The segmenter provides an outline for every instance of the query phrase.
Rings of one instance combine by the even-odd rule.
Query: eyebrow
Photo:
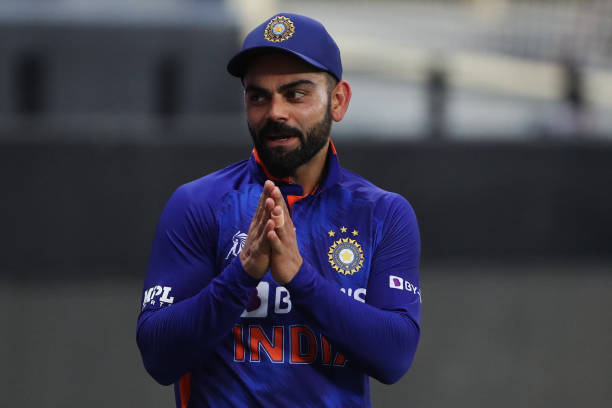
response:
[[[302,80],[298,80],[285,84],[278,87],[277,92],[281,93],[289,89],[291,89],[301,85],[306,85],[310,87],[315,87],[316,85],[315,83],[309,80],[305,79],[300,79]],[[247,85],[244,92],[257,92],[261,93],[265,95],[269,95],[272,93],[266,89],[259,86],[253,85]]]
[[[245,93],[254,92],[260,93],[267,96],[270,96],[271,94],[268,90],[258,86],[254,85],[247,85],[245,89]]]
[[[278,92],[282,92],[292,88],[294,88],[300,85],[307,85],[311,87],[315,87],[316,85],[315,83],[309,80],[305,79],[301,79],[296,81],[281,85],[278,89]]]

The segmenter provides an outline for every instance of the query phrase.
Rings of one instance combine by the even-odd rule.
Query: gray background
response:
[[[443,407],[448,406],[542,407],[605,406],[611,399],[610,374],[612,333],[609,322],[611,279],[608,265],[554,263],[472,264],[453,263],[443,265],[424,263],[421,272],[424,301],[421,343],[411,370],[397,383],[389,387],[371,380],[373,406]],[[159,386],[145,373],[135,342],[135,323],[140,301],[141,281],[132,270],[100,270],[96,272],[126,275],[110,279],[89,277],[90,269],[82,269],[74,279],[28,282],[3,281],[0,291],[2,312],[2,385],[5,406],[47,407],[166,407],[173,406],[173,388]]]

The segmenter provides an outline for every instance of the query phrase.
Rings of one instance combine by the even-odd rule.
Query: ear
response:
[[[349,83],[343,80],[340,80],[334,89],[331,94],[331,115],[333,120],[337,122],[342,120],[348,108],[352,93]]]

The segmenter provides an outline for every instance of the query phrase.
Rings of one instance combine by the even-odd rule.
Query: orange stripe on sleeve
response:
[[[181,408],[187,408],[190,399],[191,393],[190,373],[188,373],[179,379],[179,392],[181,403]]]

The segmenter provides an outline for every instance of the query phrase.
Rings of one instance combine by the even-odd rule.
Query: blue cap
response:
[[[315,67],[330,73],[339,81],[342,77],[342,66],[339,48],[322,24],[315,20],[301,15],[288,13],[280,13],[270,18],[250,32],[244,40],[242,50],[229,61],[227,69],[230,74],[239,77],[244,75],[249,59],[255,55],[272,51],[285,52],[296,56]]]

